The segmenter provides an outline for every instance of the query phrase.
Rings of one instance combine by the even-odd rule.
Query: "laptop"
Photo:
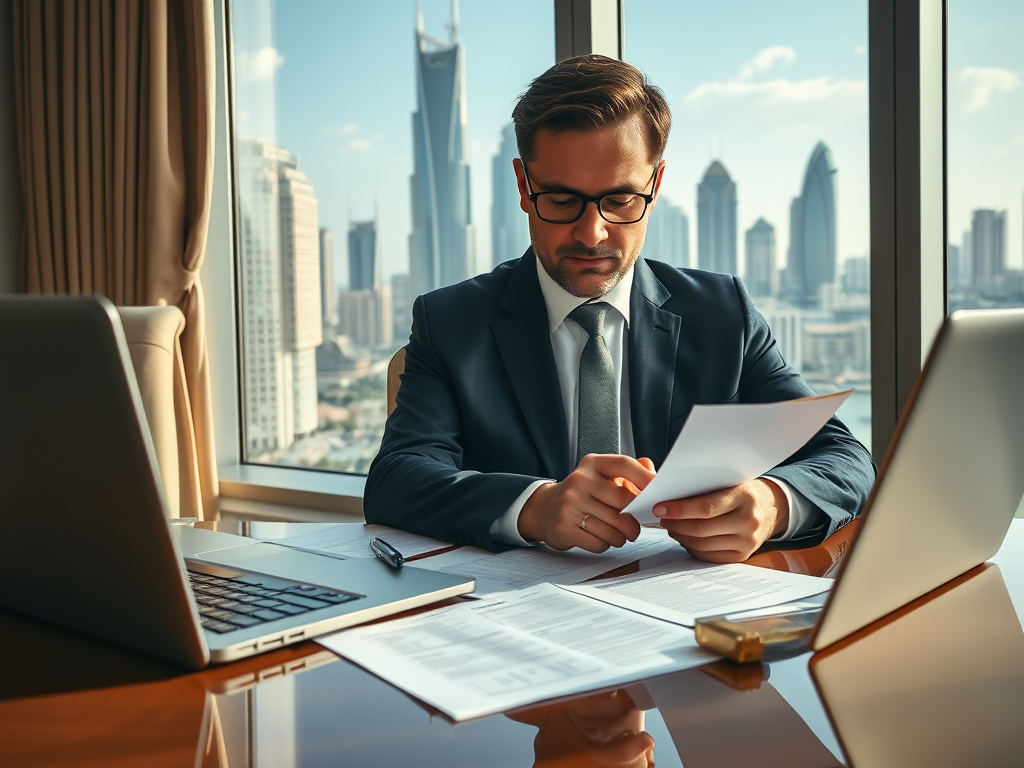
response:
[[[106,298],[0,296],[0,605],[159,656],[193,669],[240,658],[474,590],[473,578],[407,567],[392,568],[375,558],[337,559],[219,532],[169,524],[158,466],[119,317]]]
[[[862,514],[863,521],[838,569],[836,579],[810,638],[810,648],[820,651],[991,558],[1000,547],[1024,493],[1024,309],[955,311],[945,319],[907,402]]]

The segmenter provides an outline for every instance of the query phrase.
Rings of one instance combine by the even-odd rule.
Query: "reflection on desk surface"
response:
[[[746,765],[836,766],[843,757],[837,734],[852,766],[1016,765],[1024,751],[1020,719],[1024,709],[1024,635],[1010,598],[1024,611],[1024,521],[1016,521],[994,567],[983,568],[930,595],[899,615],[814,658],[813,670],[822,698],[814,691],[805,656],[764,666],[737,666],[723,662],[625,687],[624,693],[596,692],[457,725],[368,672],[309,643],[191,674],[103,642],[0,610],[5,667],[0,676],[0,767],[50,765],[103,766],[230,766],[234,768],[318,768],[322,766],[416,766],[420,768],[593,765],[613,754],[621,765],[647,765],[652,754],[658,768],[713,768]],[[835,728],[830,727],[821,701],[825,700]]]
[[[1024,634],[998,567],[987,563],[903,609],[899,614],[812,658],[811,671],[849,761],[852,766],[1010,766],[1024,764]]]

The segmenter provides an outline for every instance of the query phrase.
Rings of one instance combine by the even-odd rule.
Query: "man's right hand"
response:
[[[576,469],[560,482],[546,484],[537,488],[524,505],[518,520],[519,534],[528,541],[541,541],[557,551],[577,547],[596,553],[605,552],[610,546],[619,547],[639,536],[640,526],[633,516],[619,513],[636,495],[624,485],[624,480],[640,491],[656,476],[650,460],[611,454],[589,454],[582,459]]]

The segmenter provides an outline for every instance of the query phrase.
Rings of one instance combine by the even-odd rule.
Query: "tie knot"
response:
[[[603,336],[606,316],[610,306],[607,302],[584,303],[567,315],[578,323],[590,337]]]

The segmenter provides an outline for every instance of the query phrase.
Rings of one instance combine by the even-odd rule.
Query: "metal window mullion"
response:
[[[624,54],[624,0],[554,0],[556,61],[590,53],[597,53],[621,59]]]
[[[897,342],[896,291],[897,287],[896,232],[897,223],[896,146],[895,24],[893,0],[869,0],[869,118],[871,331],[872,405],[872,453],[879,461],[895,428],[897,413]]]
[[[880,461],[895,430],[901,412],[920,372],[922,359],[945,312],[945,102],[944,39],[932,40],[932,34],[942,38],[945,25],[945,0],[869,0],[869,100],[871,228],[872,392],[872,453]],[[930,185],[923,192],[922,178]],[[941,93],[936,104],[935,87]]]

